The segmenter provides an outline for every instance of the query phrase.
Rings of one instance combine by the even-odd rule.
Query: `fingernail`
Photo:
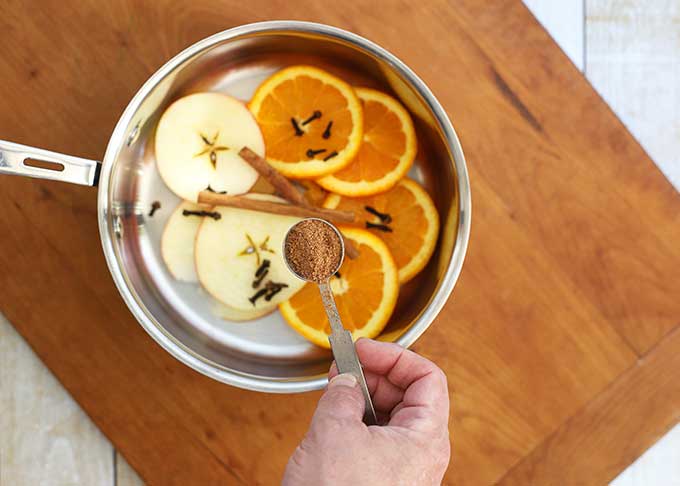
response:
[[[331,379],[329,383],[328,388],[332,388],[338,386],[343,386],[352,388],[357,385],[357,380],[355,376],[349,373],[343,373],[345,374],[340,374]]]

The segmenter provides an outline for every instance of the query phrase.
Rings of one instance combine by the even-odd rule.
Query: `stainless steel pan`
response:
[[[333,27],[305,22],[280,21],[251,24],[218,33],[189,47],[164,65],[145,83],[126,108],[111,137],[102,163],[0,141],[0,173],[98,186],[98,219],[103,250],[112,276],[127,305],[144,329],[164,348],[182,362],[212,378],[242,388],[270,392],[300,392],[324,387],[331,354],[310,344],[286,326],[278,312],[249,323],[229,323],[215,316],[212,299],[197,286],[174,281],[161,262],[159,240],[165,221],[180,200],[164,186],[155,168],[152,135],[159,116],[172,100],[190,92],[216,90],[247,100],[261,81],[271,73],[291,63],[311,63],[329,69],[356,85],[367,85],[392,92],[410,109],[417,127],[420,149],[411,176],[421,182],[431,192],[441,216],[442,226],[438,248],[425,271],[401,291],[398,307],[382,338],[408,347],[429,327],[448,298],[459,275],[466,250],[470,225],[470,195],[467,171],[461,147],[447,115],[425,84],[404,64],[381,47],[361,37]],[[60,171],[26,165],[27,158],[60,164]],[[148,214],[153,201],[161,201],[161,207],[151,219]]]

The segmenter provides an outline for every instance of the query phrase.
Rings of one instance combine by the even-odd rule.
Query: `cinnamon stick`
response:
[[[198,202],[202,204],[207,204],[215,206],[223,206],[265,212],[282,215],[304,217],[314,217],[324,219],[336,223],[351,223],[355,222],[355,214],[350,211],[343,211],[332,209],[317,208],[252,199],[241,196],[231,196],[205,191],[200,191],[198,198]]]
[[[266,160],[247,147],[243,147],[239,152],[239,156],[252,166],[260,175],[263,178],[269,182],[283,198],[294,204],[305,206],[309,206],[303,196],[292,183],[271,166]]]
[[[344,243],[345,251],[345,255],[352,260],[357,258],[359,255],[359,251],[354,245],[351,240],[349,240],[341,231],[341,235]]]
[[[282,175],[263,158],[246,146],[239,151],[239,156],[252,166],[260,175],[261,177],[269,182],[283,198],[292,203],[307,208],[313,208],[298,190],[287,178]],[[359,252],[352,242],[343,235],[345,249],[345,253],[350,259],[354,259],[359,256]]]

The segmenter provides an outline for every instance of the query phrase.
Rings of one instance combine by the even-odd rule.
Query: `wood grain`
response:
[[[378,14],[370,1],[338,6],[310,1],[196,2],[182,7],[168,1],[106,3],[92,1],[47,4],[35,15],[19,2],[5,2],[0,21],[9,53],[0,59],[0,137],[90,157],[100,155],[117,116],[142,81],[170,55],[206,35],[234,25],[281,16],[326,22],[369,36],[402,57],[433,87],[459,130],[470,165],[475,213],[469,254],[459,284],[441,316],[414,348],[443,366],[448,375],[454,410],[451,422],[455,460],[444,484],[489,484],[498,480],[637,361],[629,342],[639,354],[659,341],[678,322],[677,275],[680,249],[667,241],[676,234],[680,202],[635,142],[519,2],[501,1],[482,9],[474,1],[434,1],[421,5],[392,0]],[[110,279],[98,242],[94,190],[32,180],[0,178],[0,230],[4,236],[0,262],[0,308],[140,475],[151,484],[277,484],[288,456],[304,431],[318,395],[273,396],[248,392],[218,384],[179,364],[151,341],[128,313]],[[591,454],[588,460],[607,462],[607,450]]]
[[[0,484],[11,486],[80,484],[85,485],[109,485],[113,481],[114,471],[112,447],[100,432],[42,364],[25,342],[4,318],[0,315]]]
[[[634,355],[620,338],[568,281],[561,279],[555,263],[540,252],[534,251],[534,244],[515,223],[504,204],[479,180],[473,187],[475,206],[475,222],[466,267],[452,299],[437,322],[415,346],[416,350],[432,358],[447,372],[454,412],[451,421],[454,467],[450,468],[447,484],[491,484],[552,432],[556,425],[575,413],[634,361]]]
[[[508,473],[499,484],[508,486],[515,485],[540,484],[599,485],[607,483],[658,439],[664,431],[680,422],[680,382],[678,375],[680,364],[680,328],[637,362],[636,366],[621,376],[606,390],[576,415],[562,425],[555,433]],[[606,449],[606,456],[600,453]]]
[[[621,123],[607,107],[543,30],[524,28],[533,19],[520,2],[502,1],[488,5],[469,0],[448,11],[463,25],[474,26],[474,35],[465,42],[453,43],[446,53],[450,58],[465,59],[465,69],[456,70],[446,82],[458,86],[455,95],[450,92],[441,96],[460,127],[459,132],[476,164],[471,164],[512,210],[518,223],[533,236],[544,251],[562,264],[562,272],[585,293],[639,354],[644,353],[676,325],[680,304],[659,281],[672,281],[680,271],[680,265],[671,242],[680,239],[680,216],[677,193],[665,178],[651,175],[657,170],[637,142],[625,132]],[[494,105],[488,109],[496,114],[510,107],[525,121],[510,129],[504,116],[481,117],[476,107],[481,103]],[[469,82],[469,73],[482,73],[491,83]],[[438,93],[437,84],[438,80],[429,80]]]

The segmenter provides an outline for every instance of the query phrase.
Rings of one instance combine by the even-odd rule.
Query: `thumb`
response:
[[[349,373],[345,373],[338,375],[331,379],[325,392],[320,399],[312,421],[312,428],[319,427],[325,428],[328,425],[336,421],[347,422],[347,421],[361,423],[365,406],[364,398],[355,376]]]

